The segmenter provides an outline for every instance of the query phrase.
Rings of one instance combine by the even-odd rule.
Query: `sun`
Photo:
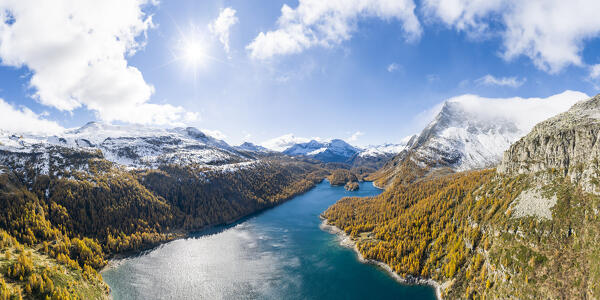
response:
[[[181,57],[184,63],[193,68],[197,68],[206,64],[207,56],[207,50],[201,41],[193,39],[194,40],[188,40],[183,43],[181,51]]]
[[[198,26],[190,25],[189,30],[182,31],[177,25],[178,33],[176,42],[172,44],[173,61],[177,61],[182,67],[195,74],[208,67],[209,61],[212,60],[211,51],[211,40],[205,31]]]
[[[207,33],[202,27],[190,24],[188,30],[183,30],[177,25],[177,34],[174,39],[169,48],[172,58],[163,65],[176,64],[189,74],[193,75],[194,82],[208,70],[214,62],[225,63],[220,59],[213,56],[213,48],[214,38]]]

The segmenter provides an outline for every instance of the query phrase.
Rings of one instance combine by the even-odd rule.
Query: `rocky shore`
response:
[[[358,249],[356,242],[341,229],[333,225],[328,224],[327,219],[321,216],[322,222],[320,226],[320,229],[329,233],[337,235],[342,246],[353,249],[356,253],[358,258],[361,262],[375,265],[380,267],[386,271],[391,276],[399,282],[405,284],[410,284],[427,285],[433,287],[435,290],[437,299],[442,300],[442,290],[446,287],[449,282],[441,284],[433,280],[429,279],[410,277],[406,278],[401,276],[396,273],[385,263],[375,260],[365,258]]]

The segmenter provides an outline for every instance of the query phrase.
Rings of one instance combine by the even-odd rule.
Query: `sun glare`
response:
[[[192,41],[187,41],[183,44],[182,51],[182,58],[186,64],[192,67],[196,68],[202,65],[206,62],[206,50],[203,46],[201,42],[197,40],[190,40]]]
[[[198,27],[191,25],[189,29],[185,31],[183,31],[178,28],[179,33],[177,41],[174,45],[172,52],[173,56],[173,62],[177,62],[184,68],[194,73],[195,78],[200,70],[208,67],[209,60],[213,59],[210,54],[211,42],[206,33]]]

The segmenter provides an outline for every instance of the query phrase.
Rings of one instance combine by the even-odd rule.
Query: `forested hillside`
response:
[[[386,263],[395,272],[406,278],[419,278],[432,279],[440,284],[442,295],[447,298],[490,299],[600,299],[600,199],[598,195],[600,174],[598,134],[600,127],[600,95],[573,106],[569,111],[540,123],[526,136],[512,145],[505,154],[498,173],[495,169],[454,173],[447,168],[441,168],[438,161],[423,163],[407,151],[398,156],[375,176],[379,184],[388,186],[386,191],[377,197],[365,198],[345,198],[328,209],[324,214],[330,224],[337,226],[354,239],[361,254],[367,258]]]
[[[29,299],[33,298],[48,299],[108,299],[108,286],[102,281],[102,277],[92,268],[84,264],[82,268],[78,263],[69,258],[62,253],[58,254],[46,243],[32,247],[20,243],[6,232],[0,229],[0,288],[0,299]],[[74,240],[74,247],[79,247],[79,240]],[[77,248],[81,250],[85,248]]]
[[[0,262],[2,293],[37,298],[45,296],[82,299],[106,297],[106,288],[97,272],[115,254],[141,251],[190,232],[211,226],[230,223],[250,214],[273,206],[309,189],[328,175],[328,171],[314,164],[273,159],[266,159],[234,168],[212,168],[199,165],[165,165],[153,170],[127,170],[106,161],[101,156],[72,153],[73,157],[67,161],[74,168],[61,168],[59,172],[50,171],[45,173],[36,168],[37,156],[24,155],[17,160],[23,167],[0,167],[0,229],[6,230],[2,238],[9,247],[0,248],[0,253],[5,259]],[[55,276],[58,271],[69,275],[76,286],[67,285],[68,281]],[[46,286],[56,278],[61,282],[50,289]],[[85,296],[88,288],[99,294],[92,297]],[[38,288],[41,279],[47,288]]]
[[[549,172],[535,176],[523,175],[514,177],[498,175],[492,169],[439,176],[430,176],[412,183],[396,185],[379,196],[370,198],[345,198],[328,209],[324,214],[330,224],[337,226],[355,239],[359,250],[364,257],[384,262],[400,275],[409,278],[430,278],[442,284],[442,295],[448,298],[508,298],[512,297],[533,299],[548,298],[599,298],[600,292],[597,283],[600,279],[600,253],[597,242],[600,237],[600,218],[597,214],[600,200],[597,196],[583,192],[580,187],[558,172]],[[538,184],[540,176],[549,181],[539,189],[541,197],[557,199],[549,219],[543,218],[528,210],[524,216],[513,202],[523,192]]]

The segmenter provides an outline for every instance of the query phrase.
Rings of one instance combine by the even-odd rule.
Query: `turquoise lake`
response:
[[[235,225],[213,229],[187,238],[173,241],[134,257],[115,261],[115,266],[104,271],[102,275],[111,288],[113,299],[427,299],[435,299],[435,290],[429,286],[401,284],[381,268],[360,262],[354,250],[340,245],[339,237],[320,229],[319,214],[344,196],[372,196],[382,192],[369,182],[360,183],[360,190],[353,192],[345,191],[343,187],[332,187],[325,181],[308,192],[298,196],[281,205],[253,216]]]

